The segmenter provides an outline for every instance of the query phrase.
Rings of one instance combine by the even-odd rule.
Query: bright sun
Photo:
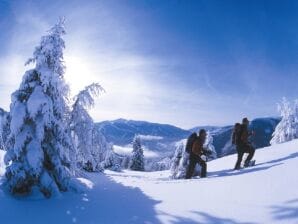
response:
[[[71,93],[71,95],[76,94],[86,86],[93,82],[94,82],[94,78],[92,74],[92,70],[90,65],[85,61],[81,58],[74,56],[66,56],[65,59],[66,71],[65,76],[66,82],[70,85]]]

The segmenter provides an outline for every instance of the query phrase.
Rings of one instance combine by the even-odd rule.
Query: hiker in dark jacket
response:
[[[192,147],[194,142],[197,138],[198,137],[196,132],[193,133],[188,137],[185,149],[186,152],[190,154],[191,153]]]
[[[247,118],[243,118],[242,123],[240,127],[235,125],[232,142],[236,144],[237,154],[237,161],[234,169],[238,169],[242,168],[240,167],[243,157],[244,153],[248,153],[249,154],[246,159],[244,163],[244,167],[245,167],[249,166],[250,162],[254,156],[255,150],[251,143],[249,142],[249,138],[252,134],[252,133],[248,131],[249,120]]]
[[[233,145],[237,145],[237,137],[239,136],[241,129],[241,124],[239,123],[235,123],[232,135],[232,143]]]
[[[201,178],[206,177],[207,168],[207,164],[206,163],[201,157],[203,155],[204,151],[203,146],[205,142],[206,138],[206,131],[203,129],[201,129],[199,133],[199,135],[194,142],[190,154],[189,160],[189,164],[186,175],[186,179],[190,179],[193,175],[194,170],[197,163],[199,163],[202,169],[201,170]]]

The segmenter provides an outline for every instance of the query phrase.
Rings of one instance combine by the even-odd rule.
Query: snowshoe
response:
[[[252,160],[252,162],[251,160],[249,166],[255,166],[256,162],[256,160]]]
[[[255,165],[256,160],[252,160],[249,162],[244,164],[244,167],[250,167]]]

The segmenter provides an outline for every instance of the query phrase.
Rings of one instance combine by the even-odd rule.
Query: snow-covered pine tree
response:
[[[215,148],[213,144],[213,139],[212,135],[209,130],[207,133],[206,140],[204,145],[204,149],[210,152],[211,153],[207,155],[208,161],[212,160],[217,158],[217,154]]]
[[[178,168],[180,163],[185,146],[186,145],[182,143],[184,142],[181,142],[176,145],[176,149],[173,157],[171,162],[170,173],[171,171],[171,176],[172,178],[176,178],[178,172]]]
[[[190,156],[188,152],[185,151],[185,146],[182,154],[182,158],[180,160],[178,168],[177,173],[174,178],[179,179],[185,178],[189,162],[189,156]]]
[[[5,150],[6,152],[6,149],[4,141],[2,135],[3,137],[2,132],[1,130],[0,132],[0,150]]]
[[[171,163],[172,161],[170,157],[165,157],[157,161],[155,161],[153,162],[148,169],[150,171],[158,171],[169,170],[171,167]],[[147,167],[149,166],[146,163]]]
[[[109,146],[106,139],[99,129],[98,129],[95,124],[94,127],[92,131],[92,148],[91,153],[96,165],[94,168],[94,170],[99,171],[103,171],[103,166],[102,168],[101,163],[105,158],[105,152],[108,150]]]
[[[131,158],[130,167],[131,170],[142,171],[144,171],[144,160],[143,149],[141,145],[141,141],[139,136],[136,135],[133,140],[132,146],[133,144],[133,149]]]
[[[68,190],[71,173],[71,163],[69,155],[73,148],[69,130],[67,126],[69,117],[68,99],[69,89],[64,80],[64,73],[65,67],[63,63],[63,51],[65,47],[64,41],[61,36],[65,34],[64,21],[61,19],[56,25],[49,30],[47,35],[42,37],[40,44],[34,51],[33,58],[29,59],[27,63],[35,63],[35,67],[24,74],[23,79],[18,90],[12,94],[12,102],[10,106],[11,123],[10,124],[10,137],[11,143],[5,156],[6,170],[6,184],[9,190],[14,194],[26,194],[30,192],[32,187],[36,187],[48,197],[55,193]]]
[[[6,150],[7,146],[6,146],[8,142],[7,141],[10,131],[9,127],[10,125],[10,118],[9,113],[5,111],[1,108],[0,109],[0,149],[5,150]]]
[[[271,145],[277,144],[293,140],[293,139],[298,138],[298,134],[297,129],[298,131],[298,126],[297,109],[292,107],[289,101],[285,98],[283,98],[281,103],[278,104],[278,110],[280,113],[282,118],[281,120],[276,127],[274,132],[272,136],[273,136],[270,142]]]
[[[105,153],[105,158],[101,165],[104,169],[108,169],[119,172],[120,170],[121,172],[121,164],[120,160],[115,153],[111,144],[110,146],[109,144],[108,149]]]
[[[71,122],[70,126],[72,130],[72,135],[74,139],[74,143],[76,148],[76,160],[79,167],[84,169],[88,171],[95,171],[98,166],[98,160],[100,149],[93,145],[94,124],[93,120],[89,114],[87,110],[94,106],[94,98],[104,91],[104,90],[98,83],[94,83],[84,88],[86,89],[80,91],[78,95],[75,96],[71,114]]]

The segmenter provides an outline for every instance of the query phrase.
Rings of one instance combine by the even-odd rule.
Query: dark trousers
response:
[[[207,169],[207,165],[205,161],[201,159],[201,157],[194,154],[190,154],[189,163],[189,164],[186,175],[186,179],[190,179],[193,175],[195,167],[197,163],[201,166],[201,178],[206,177]]]
[[[244,153],[248,153],[249,154],[245,161],[245,166],[249,164],[249,163],[252,159],[254,155],[255,151],[255,150],[252,145],[248,144],[244,145],[241,145],[237,146],[237,161],[235,167],[235,169],[240,169],[240,167],[243,157]]]

